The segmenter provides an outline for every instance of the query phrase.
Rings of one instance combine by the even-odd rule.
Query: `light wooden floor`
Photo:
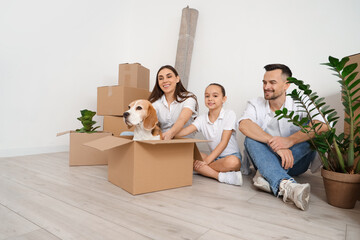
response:
[[[249,177],[245,177],[244,186],[240,187],[223,184],[211,179],[194,175],[193,186],[135,196],[131,195],[107,181],[107,166],[83,167],[68,167],[68,152],[9,158],[0,158],[0,239],[32,239],[37,240],[70,239],[83,240],[97,239],[202,239],[355,239],[360,240],[360,201],[353,210],[346,210],[333,207],[326,203],[322,180],[319,174],[313,175],[307,173],[297,180],[301,182],[310,182],[312,187],[311,203],[308,212],[299,211],[294,205],[283,203],[281,199],[256,190],[252,185]]]

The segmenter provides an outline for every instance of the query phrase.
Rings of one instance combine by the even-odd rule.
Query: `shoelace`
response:
[[[283,196],[283,201],[286,202],[288,197],[291,196],[293,190],[290,186],[290,184],[295,183],[297,182],[292,178],[289,179],[287,179],[285,183],[284,182],[283,186],[280,186],[281,190],[279,192],[277,197],[281,196],[282,194]]]

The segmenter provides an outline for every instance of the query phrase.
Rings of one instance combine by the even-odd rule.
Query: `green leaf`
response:
[[[360,89],[359,87],[358,89],[357,89],[350,93],[350,96],[353,97]],[[351,101],[357,101],[357,99],[358,99],[360,95],[358,96]]]
[[[354,79],[355,79],[355,78],[358,73],[359,72],[354,72],[345,80],[345,84],[348,85],[349,85],[350,82]]]
[[[350,91],[360,83],[360,79],[358,79],[352,83],[348,88],[349,92]]]
[[[344,78],[351,73],[357,68],[357,63],[352,63],[354,64],[351,64],[345,67],[342,72],[341,74],[343,78]]]
[[[302,118],[299,123],[301,125],[303,125],[309,121],[310,120],[306,117],[304,118]]]
[[[291,111],[291,113],[289,115],[290,118],[292,118],[295,112],[293,111]]]
[[[346,58],[341,59],[337,67],[336,66],[337,71],[341,71],[344,67],[347,62],[349,61],[349,57],[344,57]]]
[[[327,66],[332,67],[331,63],[320,63],[320,65],[324,65]]]
[[[339,62],[339,60],[338,59],[331,56],[330,55],[328,59],[331,65],[329,65],[335,68]]]
[[[275,114],[278,115],[282,114],[282,111],[281,110],[277,110],[276,109]]]
[[[359,108],[360,104],[360,102],[356,104],[355,104],[352,109],[353,109],[353,113],[354,112]]]
[[[360,117],[360,115],[358,115],[356,116],[354,121],[356,122]]]

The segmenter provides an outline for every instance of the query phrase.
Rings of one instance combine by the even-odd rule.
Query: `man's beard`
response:
[[[272,91],[273,95],[269,96],[266,96],[265,90],[264,92],[264,96],[265,100],[274,100],[278,98],[284,94],[282,93],[280,93],[276,95],[274,93],[276,92]]]

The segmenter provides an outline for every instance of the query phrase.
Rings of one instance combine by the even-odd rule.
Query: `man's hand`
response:
[[[193,165],[194,169],[194,170],[198,171],[202,166],[207,165],[204,161],[196,160],[195,161]]]
[[[291,138],[287,137],[273,136],[268,142],[268,144],[272,149],[275,152],[279,151],[281,149],[287,149],[291,148],[294,144]]]
[[[287,149],[281,149],[275,152],[280,156],[280,157],[282,161],[282,167],[287,170],[288,169],[293,167],[294,161],[294,159],[291,150]]]

